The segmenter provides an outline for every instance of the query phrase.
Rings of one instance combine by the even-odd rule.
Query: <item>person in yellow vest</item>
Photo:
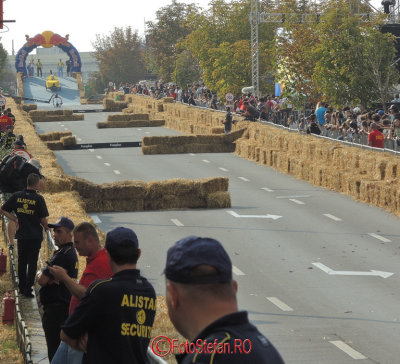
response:
[[[39,77],[39,73],[41,78],[42,76],[42,62],[41,64],[40,59],[38,59],[37,63],[36,61],[37,73],[37,77]]]
[[[58,77],[63,77],[63,70],[64,64],[61,59],[60,59],[57,65],[58,69]]]

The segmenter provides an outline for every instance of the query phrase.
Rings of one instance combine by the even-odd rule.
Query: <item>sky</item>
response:
[[[26,34],[32,37],[45,31],[49,30],[62,36],[69,34],[69,42],[80,52],[93,51],[92,43],[96,41],[96,34],[109,35],[115,27],[125,27],[130,26],[138,31],[140,35],[144,35],[144,21],[154,21],[156,17],[156,10],[171,4],[171,0],[74,0],[38,0],[34,1],[22,0],[4,0],[3,7],[3,20],[15,20],[15,23],[5,23],[3,30],[0,29],[1,42],[8,53],[12,55],[12,41],[14,41],[15,54],[24,44]],[[200,0],[186,1],[178,0],[182,3],[195,3],[206,9],[210,0]]]
[[[34,1],[22,0],[4,0],[3,8],[4,14],[4,20],[16,20],[16,23],[6,23],[3,30],[0,29],[1,42],[9,54],[12,54],[12,42],[14,41],[15,54],[24,45],[26,34],[32,37],[45,31],[49,30],[62,36],[69,34],[69,42],[80,52],[94,51],[91,43],[95,42],[96,34],[109,35],[115,27],[131,27],[138,30],[139,34],[143,36],[144,32],[144,21],[155,21],[157,10],[170,4],[173,0],[113,0],[109,1],[103,0],[64,0],[60,1],[50,0],[38,0]],[[177,0],[184,3],[195,3],[204,8],[208,8],[209,0],[195,0],[191,1]],[[372,0],[371,2],[375,7],[379,7],[381,0]]]

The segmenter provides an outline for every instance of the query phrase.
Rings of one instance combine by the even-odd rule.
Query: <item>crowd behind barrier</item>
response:
[[[270,123],[281,126],[300,133],[315,134],[336,140],[343,141],[362,146],[369,146],[396,152],[400,151],[400,97],[396,94],[393,100],[385,105],[386,113],[379,103],[374,109],[366,110],[362,112],[360,107],[351,108],[347,106],[339,109],[334,109],[327,104],[319,103],[312,108],[308,104],[306,109],[301,112],[293,108],[287,98],[270,95],[258,98],[249,93],[234,97],[231,102],[220,99],[216,93],[207,88],[204,84],[200,83],[189,85],[183,90],[172,83],[164,83],[160,81],[142,81],[137,84],[121,84],[117,90],[121,92],[137,94],[159,99],[166,97],[173,98],[175,102],[180,102],[191,106],[212,109],[218,111],[227,111],[227,105],[233,114],[233,118],[238,115],[242,116],[247,120],[255,122]],[[372,130],[372,124],[376,124],[376,133],[383,143],[378,145],[370,141],[368,137]],[[117,91],[115,85],[106,91]]]

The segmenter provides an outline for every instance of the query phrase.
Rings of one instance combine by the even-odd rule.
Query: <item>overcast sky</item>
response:
[[[11,0],[4,0],[3,10],[5,20],[16,20],[16,23],[6,23],[2,31],[1,40],[8,53],[12,54],[12,41],[14,41],[15,54],[25,44],[25,33],[32,37],[46,30],[50,30],[62,36],[69,34],[69,40],[80,52],[93,51],[92,44],[95,40],[96,34],[109,35],[115,27],[124,27],[129,26],[138,30],[140,35],[144,35],[144,20],[154,20],[156,11],[160,8],[171,4],[171,0],[116,0],[112,1],[90,0]],[[195,3],[204,8],[208,7],[209,0],[195,0],[193,1],[178,1],[186,3]],[[370,1],[375,7],[379,7],[381,0]]]

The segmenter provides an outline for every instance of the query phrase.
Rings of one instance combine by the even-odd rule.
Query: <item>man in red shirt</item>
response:
[[[86,267],[78,283],[68,275],[64,268],[57,266],[49,267],[50,272],[55,279],[63,283],[68,289],[72,295],[69,308],[70,315],[83,297],[89,285],[96,280],[112,277],[112,273],[106,251],[102,246],[95,228],[89,222],[84,222],[76,226],[73,232],[74,239],[74,246],[80,256],[87,256],[87,262]],[[61,342],[59,347],[53,358],[52,363],[81,363],[83,354],[82,352],[75,350],[68,346],[65,342]],[[64,360],[68,357],[67,361]]]
[[[8,112],[6,109],[1,117],[0,115],[0,126],[3,132],[7,132],[7,126],[13,126],[13,120],[8,116]]]
[[[368,145],[372,147],[380,148],[384,148],[384,136],[377,128],[377,126],[375,122],[372,122],[370,126],[370,132],[368,135]]]

